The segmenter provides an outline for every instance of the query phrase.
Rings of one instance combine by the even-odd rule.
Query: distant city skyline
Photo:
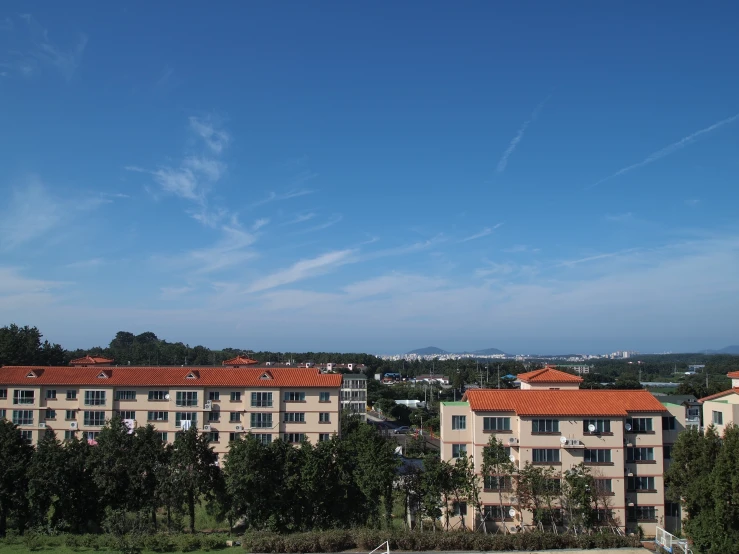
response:
[[[134,2],[116,6],[8,1],[0,4],[0,99],[3,103],[0,178],[0,322],[37,325],[48,339],[70,348],[106,345],[118,330],[153,331],[162,338],[219,348],[399,353],[429,344],[460,351],[494,347],[510,353],[601,353],[624,349],[649,352],[719,349],[739,342],[739,186],[739,72],[726,70],[739,46],[739,4],[670,3],[669,10],[657,5],[469,3],[464,8],[444,2],[315,5],[223,2],[214,5]]]

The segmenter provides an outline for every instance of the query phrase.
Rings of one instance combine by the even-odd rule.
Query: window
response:
[[[119,411],[118,414],[121,419],[131,420],[135,420],[135,411]]]
[[[611,463],[611,449],[584,449],[584,463]]]
[[[283,436],[284,441],[290,443],[299,443],[305,440],[305,433],[285,433]]]
[[[15,425],[33,425],[33,410],[13,410],[12,421]]]
[[[158,436],[161,441],[165,443],[168,442],[168,433],[166,432],[160,432],[159,434],[158,432]]]
[[[52,409],[48,409],[48,407],[45,412],[45,419],[55,419],[56,417],[56,411]]]
[[[250,423],[252,428],[272,428],[272,413],[250,413]]]
[[[83,438],[86,440],[97,440],[98,436],[99,436],[99,432],[95,431],[88,431],[83,433]]]
[[[229,442],[232,442],[236,440],[239,440],[241,436],[241,433],[238,433],[232,432],[230,433],[229,434]]]
[[[299,412],[286,412],[283,416],[283,421],[293,423],[305,423],[305,413]]]
[[[610,510],[602,508],[595,508],[594,514],[596,521],[603,522],[613,522],[613,512]]]
[[[626,450],[627,462],[654,461],[654,449],[651,447],[629,447]]]
[[[305,402],[305,392],[284,392],[284,402]]]
[[[319,435],[319,442],[325,442],[330,440],[330,434],[326,433],[322,433],[320,434]]]
[[[452,415],[452,430],[466,430],[466,416],[458,415]]]
[[[14,405],[19,404],[34,404],[34,390],[14,390],[13,403]]]
[[[116,391],[115,395],[115,399],[118,400],[136,400],[136,391],[132,391],[128,390],[129,391]]]
[[[220,418],[220,412],[218,411],[210,411],[212,412],[208,412],[208,422],[218,422]]]
[[[4,389],[0,389],[0,399],[7,399],[7,390],[6,388]],[[321,394],[323,394],[322,392]]]
[[[47,389],[46,392],[46,399],[56,399],[56,395],[57,391],[54,389]]]
[[[676,421],[675,417],[671,416],[662,416],[662,429],[668,431],[674,431],[676,427]]]
[[[230,412],[230,417],[229,421],[232,423],[237,423],[241,421],[241,412]]]
[[[680,504],[667,501],[665,503],[665,516],[670,517],[680,517],[681,513],[680,508]]]
[[[510,417],[483,417],[483,431],[511,431]]]
[[[483,515],[484,519],[489,521],[494,520],[500,521],[501,520],[511,520],[510,513],[511,506],[489,505],[485,505],[483,508]]]
[[[168,421],[168,412],[164,411],[150,411],[147,415],[147,421]]]
[[[166,400],[166,395],[167,395],[166,391],[160,390],[153,390],[148,392],[148,400],[152,401],[155,400]]]
[[[210,394],[209,395],[208,399],[212,401],[220,401],[220,392],[216,391],[212,391],[208,393]]]
[[[76,431],[70,430],[66,430],[64,434],[64,440],[70,440],[74,439],[76,435]]]
[[[673,445],[664,445],[663,450],[663,458],[666,459],[671,459],[672,457],[672,453]]]
[[[241,392],[231,392],[230,395],[230,400],[233,402],[241,402]]]
[[[320,392],[319,395],[319,402],[330,402],[330,393],[328,392]]]
[[[84,405],[89,406],[104,406],[106,399],[106,391],[89,391],[85,391],[84,401]]]
[[[176,406],[184,407],[197,406],[198,402],[198,392],[192,392],[178,391],[176,394]]]
[[[66,410],[65,415],[65,419],[68,420],[76,420],[76,411],[74,410]]]
[[[319,423],[330,423],[330,413],[326,412],[327,413],[319,413]]]
[[[631,426],[631,433],[653,432],[652,418],[626,418],[626,424]]]
[[[595,482],[597,492],[601,494],[609,494],[613,493],[612,483],[612,479],[596,479]]]
[[[197,412],[176,412],[176,418],[175,423],[178,428],[189,428],[190,425],[195,425],[197,421]],[[190,422],[186,423],[183,427],[183,422]]]
[[[4,409],[0,409],[0,419],[5,419],[6,417],[6,410]]]
[[[583,433],[588,434],[595,433],[593,434],[611,433],[611,421],[602,419],[590,419],[583,421]],[[589,426],[591,425],[595,426],[595,430],[591,432]]]
[[[512,490],[512,478],[509,476],[496,476],[486,475],[484,478],[484,490],[495,490],[493,491],[502,490]]]
[[[266,444],[270,444],[272,441],[272,435],[270,434],[253,434],[252,436],[259,442],[266,445]]]
[[[272,392],[252,392],[251,397],[251,407],[272,407],[273,403],[272,396]]]
[[[28,430],[21,430],[20,432],[21,438],[25,441],[30,444],[32,441],[32,431]]]
[[[533,419],[532,422],[532,433],[559,433],[559,421],[552,419]]]
[[[452,447],[452,456],[453,458],[457,458],[461,457],[466,454],[467,450],[467,445],[465,444],[453,444]]]
[[[467,502],[454,502],[452,507],[454,516],[467,516]]]
[[[103,426],[105,423],[105,411],[84,411],[84,426]]]
[[[534,463],[560,463],[560,453],[559,449],[532,449],[532,458]]]
[[[211,442],[219,442],[219,432],[215,431],[213,432],[209,432],[208,435],[208,441]]]
[[[719,411],[712,411],[712,420],[714,425],[723,425],[723,413]]]
[[[632,476],[627,478],[627,491],[652,491],[656,490],[655,485],[654,477],[644,477]]]
[[[71,389],[66,391],[66,399],[69,400],[76,400],[77,398],[77,390]]]
[[[627,513],[627,521],[649,521],[656,520],[656,510],[654,506],[629,506]]]

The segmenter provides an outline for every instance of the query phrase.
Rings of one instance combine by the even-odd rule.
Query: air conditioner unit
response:
[[[211,430],[211,426],[209,425],[204,425],[203,427],[203,431],[209,432]]]
[[[241,425],[236,425],[235,428],[236,431],[243,431],[243,426]]]
[[[77,429],[78,424],[77,423],[76,421],[72,421],[71,423],[70,421],[70,429]]]
[[[516,445],[519,443],[519,439],[515,437],[509,437],[508,440],[509,445]]]
[[[45,429],[46,427],[46,423],[44,422],[40,422],[38,426],[39,426],[40,429]]]
[[[206,411],[211,411],[212,409],[212,402],[211,400],[207,400],[206,402],[205,400],[204,409]]]

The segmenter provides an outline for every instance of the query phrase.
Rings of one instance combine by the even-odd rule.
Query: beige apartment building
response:
[[[131,428],[152,423],[165,442],[173,442],[176,432],[193,425],[208,435],[216,453],[222,455],[227,451],[229,441],[248,432],[267,443],[278,438],[297,444],[304,438],[314,443],[328,439],[340,429],[342,375],[323,374],[316,368],[256,367],[251,364],[232,363],[222,367],[151,367],[113,366],[92,360],[88,365],[79,360],[73,367],[14,366],[0,368],[0,415],[18,425],[23,435],[34,445],[47,429],[53,429],[59,439],[70,438],[74,433],[94,441],[102,426],[117,412]]]
[[[733,388],[701,399],[703,414],[704,426],[714,425],[718,434],[722,436],[728,425],[732,424],[739,425],[739,387],[734,386]],[[735,372],[733,379],[739,378],[739,372]]]
[[[648,391],[579,390],[567,373],[558,387],[552,381],[557,375],[551,369],[545,372],[547,383],[536,384],[536,375],[519,375],[522,381],[535,385],[525,390],[484,389],[467,391],[461,402],[442,402],[441,407],[441,457],[450,462],[464,453],[473,460],[476,470],[481,467],[483,450],[492,435],[505,445],[516,468],[522,468],[528,463],[554,468],[563,472],[581,463],[589,467],[607,504],[600,507],[599,517],[607,524],[616,525],[626,532],[634,532],[639,524],[647,535],[654,535],[656,526],[665,526],[663,427],[663,417],[671,417],[667,409]],[[483,479],[482,497],[485,525],[492,530],[503,513],[507,527],[524,526],[533,524],[531,512],[518,509],[511,479],[504,479],[502,507],[495,479]],[[473,528],[482,524],[464,502],[452,507],[452,525],[461,526],[461,515],[466,514],[465,525]]]

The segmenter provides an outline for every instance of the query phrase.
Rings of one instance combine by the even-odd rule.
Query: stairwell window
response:
[[[55,419],[56,417],[56,411],[52,409],[47,408],[45,412],[45,419]]]
[[[210,411],[212,412],[208,412],[208,422],[218,422],[220,418],[220,412],[218,411]]]
[[[662,429],[668,431],[674,431],[676,428],[676,418],[673,416],[662,416]]]
[[[466,454],[467,452],[467,445],[465,444],[453,444],[452,447],[452,458],[459,458]]]
[[[71,389],[66,391],[66,399],[69,400],[76,400],[77,398],[77,390]]]
[[[220,401],[220,392],[216,391],[211,391],[210,390],[208,399],[211,401]]]
[[[56,392],[58,392],[54,389],[47,389],[46,392],[46,399],[56,399]]]
[[[237,392],[235,391],[230,393],[230,401],[233,402],[241,402],[241,392]]]
[[[452,415],[452,430],[466,430],[466,416],[460,415]]]
[[[532,433],[559,433],[559,421],[555,419],[533,419],[532,422]]]
[[[712,420],[714,425],[723,425],[723,413],[719,411],[712,411]]]

